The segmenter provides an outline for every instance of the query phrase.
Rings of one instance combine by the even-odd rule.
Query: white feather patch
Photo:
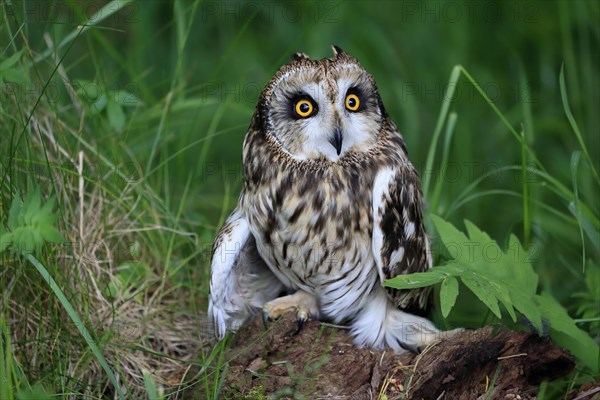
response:
[[[408,349],[416,351],[418,347],[430,343],[437,337],[441,335],[439,330],[427,319],[404,312],[396,308],[388,299],[383,288],[379,288],[373,295],[352,324],[351,330],[354,337],[355,344],[361,347],[368,347],[374,349],[390,348],[397,352],[402,352]]]
[[[404,247],[400,247],[400,248],[392,252],[390,257],[389,264],[391,266],[396,264],[402,261],[404,254]]]
[[[405,235],[407,239],[411,238],[412,236],[415,232],[415,226],[413,222],[410,222],[406,225],[405,230]]]
[[[210,296],[209,301],[208,313],[214,324],[216,336],[220,339],[224,337],[227,329],[229,329],[226,309],[226,298],[231,295],[231,282],[230,276],[234,264],[242,249],[249,237],[250,233],[248,223],[239,210],[235,210],[227,220],[226,225],[230,225],[230,230],[227,234],[222,236],[221,241],[217,246],[213,254],[211,265]]]
[[[376,175],[373,187],[372,207],[374,226],[373,225],[372,248],[373,254],[380,278],[381,285],[385,279],[383,272],[382,252],[383,240],[383,233],[380,226],[380,217],[379,213],[383,206],[384,202],[384,197],[389,197],[389,192],[390,184],[394,178],[396,173],[394,169],[388,167],[380,170]]]

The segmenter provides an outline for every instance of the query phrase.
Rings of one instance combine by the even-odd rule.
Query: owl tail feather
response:
[[[404,312],[395,307],[381,288],[375,299],[369,301],[352,322],[351,331],[354,337],[354,341],[358,346],[376,349],[390,348],[398,352],[410,351],[417,352],[423,347],[445,336],[445,332],[440,331],[427,319]]]

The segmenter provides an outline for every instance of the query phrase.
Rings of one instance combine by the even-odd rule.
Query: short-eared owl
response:
[[[403,138],[387,114],[373,79],[356,60],[334,46],[334,57],[316,61],[301,53],[295,54],[290,62],[279,70],[262,92],[243,145],[244,185],[237,207],[229,217],[214,242],[210,287],[209,314],[218,338],[236,329],[260,309],[267,318],[275,318],[288,309],[296,310],[300,323],[309,317],[349,325],[357,345],[374,348],[413,349],[432,340],[438,331],[431,322],[411,313],[425,307],[428,298],[425,291],[400,291],[383,287],[383,281],[396,275],[426,270],[431,266],[428,239],[424,229],[422,214],[422,198],[418,174],[408,158]]]

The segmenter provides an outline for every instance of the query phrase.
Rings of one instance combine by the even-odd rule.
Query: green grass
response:
[[[358,59],[375,78],[386,107],[404,135],[411,159],[421,174],[430,214],[436,214],[458,226],[468,218],[505,248],[512,232],[528,247],[541,290],[554,296],[592,337],[599,338],[597,275],[600,267],[600,181],[597,170],[600,161],[599,76],[600,6],[595,2],[503,2],[498,5],[499,14],[483,14],[483,8],[460,4],[461,18],[453,18],[448,3],[384,2],[375,7],[366,2],[298,2],[297,7],[254,2],[138,1],[66,3],[27,0],[0,3],[0,225],[6,226],[11,202],[40,186],[45,197],[56,196],[59,227],[67,243],[46,245],[35,256],[39,266],[12,252],[1,252],[0,377],[10,385],[0,385],[1,398],[25,398],[32,393],[50,393],[59,398],[86,395],[90,398],[112,398],[119,385],[125,396],[179,398],[186,389],[217,399],[227,365],[223,344],[213,349],[205,341],[210,247],[216,231],[236,203],[241,186],[241,144],[260,90],[294,51],[303,51],[316,58],[330,56],[330,44],[336,44]],[[434,316],[441,326],[478,326],[491,320],[461,298],[446,320]],[[581,365],[564,381],[543,385],[543,398],[558,398],[567,389],[595,377]]]

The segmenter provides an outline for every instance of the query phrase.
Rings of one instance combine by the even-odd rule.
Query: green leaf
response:
[[[468,237],[463,234],[450,224],[437,216],[431,217],[442,241],[450,254],[455,256],[451,262],[442,268],[446,268],[450,265],[462,264],[464,268],[458,275],[468,287],[496,316],[500,317],[501,311],[498,306],[498,301],[502,304],[513,321],[517,320],[515,309],[524,314],[537,329],[541,331],[542,327],[541,315],[534,301],[534,296],[537,290],[538,278],[529,262],[529,253],[525,251],[516,237],[511,235],[507,251],[503,251],[492,238],[469,221],[465,221]]]
[[[432,215],[431,218],[443,244],[452,260],[459,261],[468,264],[473,262],[473,258],[469,254],[470,250],[469,246],[471,242],[465,235],[448,222],[437,216]]]
[[[509,240],[509,252],[514,251],[512,263],[510,257],[507,261],[507,266],[509,271],[513,278],[514,282],[518,283],[521,288],[528,291],[532,295],[536,293],[539,280],[538,276],[533,269],[530,261],[534,247],[529,251],[525,250],[516,236],[511,234]]]
[[[65,241],[63,237],[59,231],[55,228],[52,226],[47,225],[43,225],[39,227],[39,232],[41,235],[42,240],[53,243],[62,243]]]
[[[540,334],[543,330],[543,320],[549,321],[552,338],[558,345],[565,347],[586,365],[595,370],[600,369],[598,363],[600,358],[598,346],[587,333],[578,328],[562,306],[548,294],[536,295],[539,278],[531,266],[530,260],[533,249],[526,251],[514,235],[510,235],[508,248],[505,252],[484,232],[469,221],[465,221],[468,237],[449,223],[438,217],[431,216],[442,243],[448,252],[449,261],[442,266],[437,266],[426,272],[404,275],[385,282],[386,285],[403,289],[407,289],[433,285],[441,282],[440,299],[442,315],[446,318],[455,303],[459,292],[457,280],[460,279],[468,289],[500,319],[502,313],[499,303],[504,307],[514,322],[518,321],[516,311],[520,312]],[[600,268],[595,267],[598,271],[588,274],[590,290],[576,295],[587,299],[594,309],[590,319],[594,320],[597,315],[597,299],[600,295],[597,284]],[[587,312],[589,307],[583,307],[580,312]]]
[[[6,249],[12,242],[13,238],[12,233],[3,233],[0,237],[0,253],[1,253],[6,250]]]
[[[505,308],[509,314],[514,323],[518,320],[513,306],[513,302],[510,296],[509,290],[507,286],[503,285],[491,280],[490,285],[492,289],[494,294],[497,298],[502,304]]]
[[[44,204],[40,210],[38,215],[40,223],[47,224],[52,224],[58,220],[58,215],[52,213],[55,203],[56,198],[52,196]]]
[[[19,389],[16,395],[16,399],[21,400],[53,400],[57,396],[49,394],[39,382],[30,388]]]
[[[497,255],[502,253],[502,251],[494,240],[489,237],[486,233],[482,231],[471,222],[465,219],[464,223],[468,233],[469,238],[470,258],[470,262],[475,263],[497,262]]]
[[[103,91],[97,83],[87,80],[79,79],[74,79],[73,84],[76,93],[80,96],[80,100],[84,102],[89,104],[95,102],[102,95]]]
[[[121,106],[117,103],[109,101],[107,105],[107,114],[109,122],[112,128],[113,128],[118,132],[122,132],[125,126],[126,118]]]
[[[398,289],[410,289],[430,286],[438,283],[442,281],[446,275],[443,271],[439,271],[439,269],[433,269],[428,272],[420,273],[416,273],[405,275],[400,275],[385,281],[383,285]]]
[[[12,69],[4,69],[0,71],[0,73],[2,76],[1,80],[5,82],[13,82],[23,84],[27,84],[32,82],[27,75],[20,70]]]
[[[129,107],[138,106],[144,104],[142,100],[137,97],[133,94],[125,90],[116,90],[113,94],[112,100],[116,103],[122,106]]]
[[[20,196],[15,196],[13,199],[10,210],[9,209],[8,226],[9,230],[15,229],[19,224],[18,223],[18,217],[20,213],[21,207],[21,201],[19,197]]]
[[[33,237],[29,229],[21,227],[19,227],[12,232],[12,245],[16,252],[23,253],[28,253],[32,252],[34,248]]]
[[[12,236],[10,233],[6,233],[3,225],[0,220],[0,253],[2,253],[8,246],[12,240]]]
[[[30,190],[27,194],[22,208],[22,220],[20,217],[19,222],[24,225],[32,225],[36,222],[34,218],[39,217],[38,213],[42,210],[40,210],[41,198],[39,188],[35,188],[34,190]]]
[[[5,60],[0,63],[0,70],[4,70],[9,68],[16,64],[20,58],[22,54],[23,50],[20,50]]]
[[[106,95],[102,94],[104,95],[99,96],[96,101],[95,101],[91,104],[90,108],[93,113],[99,113],[103,110],[104,110],[107,105],[109,102]]]
[[[577,327],[573,319],[569,316],[564,308],[549,294],[545,292],[540,295],[537,298],[544,317],[548,322],[552,331],[559,332],[558,335],[553,332],[552,336],[557,344],[566,348],[587,366],[597,372],[600,371],[600,348],[596,342],[585,332]]]
[[[458,282],[455,277],[448,277],[442,281],[440,292],[440,299],[442,315],[446,318],[449,314],[455,303],[459,292]]]
[[[3,251],[10,245],[14,247],[15,251],[25,254],[39,251],[45,242],[59,243],[64,242],[62,235],[53,225],[58,218],[58,216],[52,212],[56,200],[52,197],[43,205],[39,187],[29,191],[22,203],[18,196],[14,197],[9,213],[8,224],[9,233],[3,233],[0,237],[0,252]]]
[[[462,281],[465,285],[499,318],[501,318],[501,314],[500,310],[498,306],[498,300],[494,295],[492,291],[491,286],[485,279],[479,279],[478,275],[470,274],[465,274],[460,277]]]

